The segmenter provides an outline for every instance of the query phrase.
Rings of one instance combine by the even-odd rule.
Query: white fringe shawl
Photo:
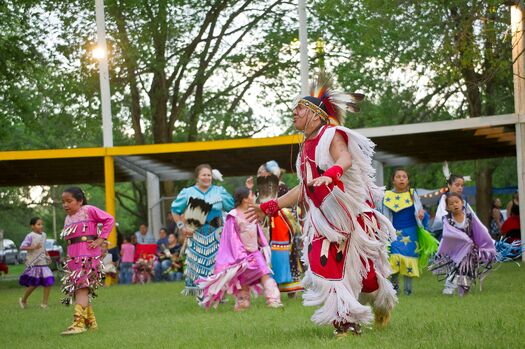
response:
[[[308,247],[316,233],[325,236],[329,241],[341,243],[349,238],[349,244],[345,261],[345,274],[342,280],[336,281],[327,280],[313,274],[308,267],[302,283],[306,290],[303,295],[304,305],[309,306],[323,305],[312,315],[312,321],[318,324],[328,324],[334,321],[340,322],[369,323],[373,318],[370,306],[363,305],[359,302],[362,286],[362,278],[366,276],[370,269],[368,259],[373,260],[379,286],[378,290],[369,295],[373,306],[384,311],[392,309],[397,301],[396,293],[387,278],[392,273],[388,259],[387,245],[396,238],[395,230],[389,220],[378,211],[369,207],[365,201],[381,202],[384,190],[375,184],[375,170],[371,163],[375,145],[367,138],[344,127],[331,127],[326,129],[317,146],[315,157],[317,166],[322,170],[326,170],[335,164],[328,150],[337,129],[348,134],[348,148],[352,161],[352,167],[342,175],[341,180],[344,184],[345,192],[336,187],[325,199],[318,209],[304,192],[303,196],[309,207],[304,223],[303,236],[304,242],[303,261],[308,266]],[[301,181],[301,154],[299,154],[296,165],[298,175]],[[359,224],[358,217],[362,219],[364,227]],[[373,214],[371,219],[365,213],[369,212]],[[361,263],[361,257],[366,263]]]

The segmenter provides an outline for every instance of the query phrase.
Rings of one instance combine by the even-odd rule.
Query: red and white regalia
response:
[[[306,306],[321,306],[311,318],[316,324],[332,324],[337,327],[348,323],[367,324],[373,319],[372,308],[366,303],[371,303],[374,311],[389,312],[397,301],[396,294],[388,278],[391,272],[387,251],[387,247],[390,241],[396,238],[395,231],[391,224],[380,212],[375,209],[374,202],[380,202],[384,191],[374,183],[375,171],[371,164],[374,145],[369,139],[344,127],[327,125],[322,127],[316,137],[305,141],[298,157],[296,165],[302,189],[302,199],[306,207],[303,229],[304,248],[303,253],[304,262],[307,266],[303,283],[306,290],[303,297]],[[352,166],[328,186],[308,187],[307,183],[320,176],[335,164],[330,152],[330,146],[336,132],[340,133],[346,141],[352,160]]]

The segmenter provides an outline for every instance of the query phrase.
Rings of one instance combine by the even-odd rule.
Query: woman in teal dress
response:
[[[182,190],[172,204],[172,213],[180,233],[186,237],[185,248],[185,287],[183,294],[199,295],[200,291],[194,282],[198,279],[208,277],[213,271],[223,225],[223,213],[231,210],[234,205],[233,198],[223,187],[212,185],[212,167],[207,164],[198,165],[195,171],[196,184]]]

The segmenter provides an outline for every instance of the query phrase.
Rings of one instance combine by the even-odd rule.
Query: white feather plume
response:
[[[446,160],[443,164],[443,169],[442,169],[446,180],[448,180],[449,179],[451,174],[448,163]]]
[[[216,169],[212,169],[212,178],[217,181],[223,181],[223,177],[222,173],[218,170]]]

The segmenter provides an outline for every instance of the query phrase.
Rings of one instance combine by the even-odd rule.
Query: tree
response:
[[[326,59],[331,58],[343,86],[349,90],[364,89],[371,98],[369,104],[363,107],[364,117],[350,120],[351,124],[362,126],[398,123],[406,123],[509,113],[513,112],[512,65],[508,7],[500,0],[453,0],[444,2],[437,0],[415,2],[401,1],[363,0],[357,3],[338,0],[316,1],[315,11],[319,16],[319,27],[329,29],[322,32],[323,37],[330,45]],[[489,219],[492,172],[501,164],[498,160],[483,161],[479,160],[476,167],[477,183],[480,190],[477,202],[481,219],[487,224]]]
[[[279,83],[280,71],[291,66],[294,61],[289,43],[296,34],[289,13],[292,5],[282,0],[266,1],[247,0],[241,1],[224,0],[208,1],[183,0],[173,1],[164,0],[158,1],[114,0],[105,2],[107,30],[110,52],[112,97],[117,116],[125,120],[132,133],[135,144],[164,143],[180,140],[193,140],[230,136],[246,136],[257,130],[256,121],[251,118],[253,113],[245,100],[246,94],[255,86],[263,83],[267,86]],[[82,4],[59,2],[47,3],[46,9],[57,15],[61,22],[64,46],[71,48],[65,53],[69,60],[78,58],[80,52],[85,78],[97,81],[96,63],[88,54],[94,43],[94,10],[91,3]],[[201,132],[204,128],[212,132]]]
[[[250,136],[266,125],[264,116],[256,120],[253,108],[246,98],[249,94],[264,96],[270,90],[281,96],[288,77],[295,75],[295,49],[290,44],[296,35],[295,4],[279,0],[268,1],[250,0],[239,1],[227,0],[206,1],[186,0],[161,1],[107,0],[105,4],[110,61],[113,122],[114,128],[123,132],[114,132],[115,144],[140,144]],[[5,53],[13,56],[4,61],[15,63],[10,71],[17,74],[0,78],[0,88],[14,92],[0,108],[1,124],[8,126],[5,133],[0,135],[4,149],[26,149],[100,145],[102,140],[97,65],[90,53],[95,41],[95,11],[93,2],[10,0],[0,8],[10,21],[1,22],[2,44],[6,44]],[[130,193],[117,191],[117,198],[123,207],[128,207]],[[171,195],[176,191],[172,183],[165,183],[164,194]],[[140,198],[145,193],[141,185],[135,185],[133,192]],[[128,209],[133,212],[146,212],[135,206]],[[18,46],[24,49],[11,51]]]

